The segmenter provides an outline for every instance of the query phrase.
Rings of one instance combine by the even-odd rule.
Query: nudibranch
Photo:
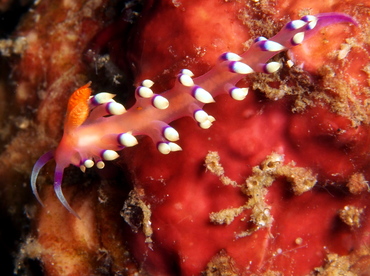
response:
[[[339,13],[323,13],[315,16],[308,15],[288,23],[273,38],[258,37],[248,50],[240,55],[229,52],[221,55],[216,65],[208,72],[198,77],[194,77],[192,72],[186,68],[181,71],[173,88],[160,94],[155,94],[151,88],[154,82],[145,79],[135,92],[136,103],[128,111],[121,105],[113,100],[114,95],[104,92],[91,97],[90,82],[74,92],[70,98],[64,125],[64,134],[57,148],[42,155],[34,165],[31,176],[31,184],[32,190],[38,201],[42,204],[36,185],[37,177],[41,169],[48,161],[55,159],[56,165],[54,179],[54,190],[61,203],[73,214],[78,217],[65,198],[61,188],[64,169],[71,164],[80,167],[83,172],[94,165],[101,170],[105,166],[104,161],[110,161],[119,157],[117,151],[121,150],[126,147],[132,147],[138,143],[136,136],[143,135],[149,136],[157,146],[158,151],[164,154],[181,150],[180,146],[175,142],[179,140],[179,133],[168,124],[185,116],[193,117],[202,129],[208,129],[216,119],[202,109],[205,104],[215,102],[214,98],[221,94],[227,93],[234,99],[239,101],[244,99],[248,93],[248,88],[240,88],[235,85],[246,75],[257,72],[264,73],[273,73],[280,69],[281,64],[277,62],[268,62],[271,58],[281,52],[301,44],[324,27],[334,23],[340,23],[345,22],[357,25],[356,21],[350,16]]]

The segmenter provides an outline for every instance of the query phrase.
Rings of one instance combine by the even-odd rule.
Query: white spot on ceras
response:
[[[194,113],[194,117],[197,122],[202,123],[208,120],[208,114],[203,110],[199,110]]]
[[[131,132],[126,132],[128,133],[124,133],[120,134],[118,138],[120,143],[124,146],[129,147],[131,147],[137,145],[138,143],[137,139],[133,136]]]
[[[171,142],[169,142],[168,145],[169,145],[172,152],[177,151],[182,151],[182,149],[178,144]]]
[[[236,61],[237,62],[231,62],[229,67],[230,71],[239,74],[249,74],[254,72],[254,70],[248,65],[244,63]]]
[[[154,95],[153,91],[148,87],[146,86],[142,86],[137,89],[137,92],[140,97],[146,98],[150,98]]]
[[[266,40],[262,43],[260,44],[260,48],[262,51],[266,51],[275,52],[281,51],[285,49],[285,47],[279,43],[271,40]]]
[[[249,88],[239,88],[235,87],[230,90],[230,94],[233,99],[236,100],[240,101],[245,99],[248,93]]]
[[[164,97],[159,95],[157,95],[153,98],[153,102],[152,103],[154,107],[161,110],[166,109],[167,109],[169,105],[169,101]]]
[[[281,66],[282,65],[278,62],[270,62],[265,65],[265,72],[268,73],[273,73],[279,70]]]
[[[304,39],[304,34],[305,36],[304,32],[300,32],[296,34],[295,34],[292,39],[292,44],[294,45],[298,45],[302,43]]]
[[[142,81],[142,86],[149,88],[151,88],[154,84],[154,82],[153,81],[149,79],[144,79],[146,80]]]
[[[212,96],[209,92],[200,87],[196,87],[194,90],[194,97],[199,101],[203,103],[210,103],[215,102],[215,101]]]
[[[165,155],[170,153],[171,152],[171,148],[170,147],[167,143],[162,142],[158,144],[157,148],[159,152]]]
[[[125,107],[122,104],[112,101],[108,103],[107,107],[107,111],[112,115],[121,115],[126,112],[126,111]]]
[[[119,157],[118,153],[112,150],[106,150],[102,153],[102,157],[104,160],[111,161],[117,159]]]
[[[173,128],[168,126],[168,127],[165,128],[164,133],[163,133],[165,138],[170,141],[175,141],[179,140],[179,133]]]
[[[84,165],[86,168],[90,168],[94,166],[94,161],[90,159],[88,159],[84,161]]]
[[[290,22],[289,23],[289,27],[295,30],[300,28],[307,24],[308,23],[302,20],[294,20]]]
[[[190,75],[186,74],[182,74],[179,76],[179,80],[181,84],[187,87],[191,87],[194,86],[194,83]]]

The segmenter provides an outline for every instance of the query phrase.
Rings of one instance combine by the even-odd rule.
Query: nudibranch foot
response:
[[[56,164],[54,187],[57,197],[70,213],[78,217],[66,200],[61,189],[64,169],[71,164],[77,166],[84,172],[95,165],[100,169],[104,168],[105,164],[103,160],[110,161],[119,157],[117,151],[134,146],[138,143],[136,136],[141,135],[149,136],[156,145],[159,152],[163,154],[182,150],[180,145],[173,143],[179,139],[179,133],[168,124],[183,117],[191,117],[204,129],[208,129],[216,119],[203,110],[203,105],[215,102],[215,98],[222,94],[228,94],[234,99],[240,101],[248,95],[248,88],[240,88],[235,86],[245,75],[257,72],[270,74],[279,70],[282,65],[278,62],[268,62],[272,57],[283,51],[299,45],[316,33],[322,28],[331,24],[347,22],[357,25],[356,21],[348,15],[337,13],[326,13],[314,16],[310,15],[289,22],[276,35],[269,39],[262,37],[257,38],[254,44],[244,53],[240,55],[230,52],[222,54],[216,64],[209,72],[197,77],[188,69],[181,70],[172,89],[159,94],[154,93],[152,89],[153,81],[146,79],[137,88],[135,94],[136,103],[128,110],[122,105],[113,100],[114,94],[103,92],[91,97],[90,82],[75,91],[70,98],[64,126],[64,134],[56,150],[46,153],[36,162],[31,175],[31,188],[38,201],[42,203],[36,187],[36,178],[42,167],[50,160],[55,158]]]

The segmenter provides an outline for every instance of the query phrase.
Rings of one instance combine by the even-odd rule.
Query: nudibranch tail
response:
[[[104,168],[104,161],[110,161],[119,157],[117,151],[127,147],[135,146],[138,142],[135,136],[146,135],[150,137],[157,146],[158,151],[163,154],[182,150],[180,146],[174,142],[179,140],[179,133],[168,124],[182,117],[192,117],[202,129],[208,129],[216,119],[202,109],[205,104],[212,103],[218,95],[227,93],[234,99],[239,101],[244,99],[248,93],[248,88],[235,87],[237,83],[247,74],[258,72],[270,74],[278,71],[282,65],[278,62],[269,62],[270,58],[281,52],[297,46],[326,26],[335,23],[347,22],[357,25],[356,21],[350,16],[339,13],[326,13],[315,16],[309,15],[287,23],[276,35],[269,39],[262,37],[257,38],[254,43],[244,54],[225,53],[220,56],[219,60],[211,70],[203,75],[197,77],[188,69],[182,69],[173,88],[160,94],[155,94],[152,88],[154,82],[145,79],[135,92],[136,103],[128,110],[113,100],[114,95],[104,92],[90,97],[91,91],[89,83],[76,90],[72,95],[69,101],[63,136],[55,152],[50,152],[42,156],[36,163],[32,172],[31,185],[34,194],[41,203],[36,187],[36,178],[43,165],[54,157],[56,162],[54,189],[59,200],[71,213],[78,217],[66,200],[61,189],[64,168],[71,164],[80,167],[83,172],[95,165],[100,169]]]
[[[43,166],[47,163],[54,158],[54,151],[49,151],[41,156],[36,162],[34,165],[31,175],[31,187],[32,191],[36,198],[43,207],[44,207],[44,205],[38,193],[36,184],[38,175]]]
[[[322,28],[323,27],[333,24],[341,23],[345,23],[344,22],[355,24],[353,25],[358,26],[358,22],[352,17],[348,15],[343,13],[338,13],[332,12],[330,13],[324,13],[316,15],[316,16],[320,22]],[[311,15],[307,15],[302,18],[302,20],[304,20],[308,21],[310,17],[314,17]],[[323,20],[323,19],[327,19],[328,20]]]

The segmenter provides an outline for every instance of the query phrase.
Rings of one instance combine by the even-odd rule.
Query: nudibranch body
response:
[[[156,144],[159,151],[164,154],[181,150],[180,146],[174,142],[180,139],[178,132],[168,124],[178,119],[187,116],[193,117],[200,127],[206,129],[211,126],[215,118],[207,114],[202,108],[205,104],[215,102],[214,98],[221,94],[228,93],[234,100],[242,100],[247,96],[248,88],[239,88],[235,86],[244,75],[256,72],[269,73],[276,72],[280,67],[279,62],[267,62],[275,55],[300,44],[324,27],[334,23],[346,22],[356,24],[353,18],[344,14],[336,13],[325,13],[314,16],[309,15],[287,23],[282,30],[270,39],[262,37],[257,38],[252,46],[244,54],[225,53],[221,55],[217,64],[208,72],[198,77],[193,78],[193,73],[189,70],[185,69],[181,71],[173,88],[160,94],[155,94],[152,89],[153,81],[145,80],[136,90],[136,104],[128,110],[113,100],[114,95],[107,93],[100,93],[90,98],[91,91],[88,83],[74,92],[69,101],[62,140],[55,151],[51,151],[41,156],[34,166],[31,177],[31,187],[37,199],[41,202],[36,186],[36,180],[39,172],[46,163],[54,158],[56,162],[56,166],[54,178],[54,188],[57,196],[64,206],[73,214],[78,216],[72,209],[63,195],[61,188],[64,169],[71,164],[80,167],[82,171],[95,165],[99,168],[104,168],[104,160],[109,161],[118,158],[118,150],[136,145],[138,142],[135,136],[144,135],[150,136]]]

